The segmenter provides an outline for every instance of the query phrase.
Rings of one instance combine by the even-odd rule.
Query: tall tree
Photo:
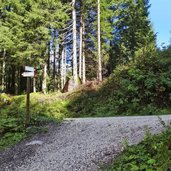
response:
[[[97,11],[97,25],[98,29],[97,27],[98,32],[97,30],[98,44],[98,81],[102,81],[102,66],[101,51],[101,30],[100,15],[100,10],[101,12],[100,7],[100,0],[98,0]]]
[[[79,51],[79,76],[81,80],[82,78],[82,57],[83,43],[83,19],[82,12],[81,10],[80,23],[80,38],[79,42],[80,40]]]
[[[73,36],[73,76],[74,84],[74,88],[76,88],[78,84],[78,80],[77,65],[77,37],[76,22],[76,0],[72,0],[72,7],[73,7],[72,11],[72,15],[73,29],[73,34],[72,32]]]
[[[82,48],[83,46],[82,51],[82,81],[84,85],[86,81],[86,71],[85,56],[85,23],[83,19],[82,23],[83,33],[83,37]]]
[[[41,1],[42,0],[35,1],[29,0],[31,1],[21,1],[16,0],[12,1],[4,1],[4,5],[2,9],[0,6],[0,15],[2,14],[5,18],[4,22],[2,16],[0,19],[0,23],[2,23],[2,26],[0,26],[0,30],[10,30],[10,35],[8,31],[7,39],[3,36],[6,34],[3,34],[2,38],[8,40],[8,45],[10,40],[14,45],[9,48],[5,47],[6,53],[8,56],[6,63],[6,72],[10,72],[5,74],[9,77],[6,78],[7,84],[8,89],[11,89],[13,84],[17,85],[13,83],[19,80],[15,78],[15,74],[14,74],[10,71],[15,69],[16,74],[18,70],[17,67],[24,65],[28,65],[37,66],[40,70],[40,68],[44,68],[46,62],[49,57],[45,52],[48,46],[47,42],[49,42],[51,38],[51,34],[50,32],[51,28],[59,29],[65,27],[65,24],[68,19],[68,16],[65,11],[69,8],[65,3],[63,6],[60,0],[54,1],[47,1],[49,0]],[[2,44],[1,38],[0,37],[0,44],[3,48]]]

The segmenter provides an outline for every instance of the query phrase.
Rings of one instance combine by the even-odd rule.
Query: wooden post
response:
[[[25,125],[26,127],[29,126],[30,122],[30,77],[27,77],[27,89],[26,102],[26,118]]]
[[[26,94],[27,92],[26,97],[26,116],[25,125],[27,128],[30,124],[31,117],[30,112],[30,95],[31,81],[31,77],[35,77],[35,70],[34,68],[29,66],[25,66],[25,71],[27,72],[24,72],[21,74],[22,76],[27,78],[27,81]]]

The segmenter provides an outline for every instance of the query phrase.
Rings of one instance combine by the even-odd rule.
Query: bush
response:
[[[15,144],[20,141],[24,138],[31,135],[31,134],[41,132],[39,131],[44,131],[44,126],[51,121],[59,122],[60,121],[64,118],[68,111],[67,112],[65,105],[67,104],[67,100],[66,103],[59,99],[53,99],[57,97],[55,96],[45,96],[41,94],[31,94],[31,101],[30,108],[31,118],[30,129],[27,129],[25,126],[26,107],[25,100],[25,96],[17,96],[11,97],[7,95],[3,94],[0,99],[6,99],[1,101],[6,102],[1,106],[0,107],[0,150],[3,150],[5,148]]]
[[[163,59],[155,54],[157,56],[149,56],[145,58],[139,57],[134,63],[132,62],[126,65],[121,65],[116,68],[113,73],[110,77],[107,82],[105,82],[101,88],[97,90],[87,91],[82,92],[79,96],[71,100],[71,102],[68,108],[72,113],[76,113],[74,117],[85,116],[103,116],[126,115],[146,115],[161,114],[165,109],[165,112],[169,111],[171,104],[171,68],[167,59],[168,56]]]
[[[110,171],[137,171],[156,170],[167,171],[171,170],[171,128],[168,128],[165,132],[159,135],[153,135],[155,136],[150,135],[150,134],[145,137],[144,141],[137,145],[131,146],[124,150],[124,151],[117,159],[113,164],[112,166],[107,169],[103,170]]]
[[[11,96],[4,93],[1,93],[0,96],[0,107],[5,106],[3,105],[8,105],[12,103],[13,99]]]

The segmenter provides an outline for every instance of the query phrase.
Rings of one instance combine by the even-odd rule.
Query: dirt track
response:
[[[0,153],[0,171],[79,171],[95,171],[100,170],[100,166],[104,165],[111,162],[115,158],[117,154],[121,152],[123,148],[123,141],[128,140],[130,144],[134,144],[138,143],[143,139],[145,131],[148,127],[153,134],[160,133],[163,129],[162,125],[161,125],[157,116],[145,116],[141,117],[139,116],[137,117],[120,117],[98,118],[84,118],[68,120],[64,121],[61,125],[54,125],[56,124],[49,125],[49,133],[45,135],[39,135],[35,136],[30,140],[21,143],[14,148],[6,152]],[[44,144],[25,145],[31,142],[35,140],[39,140]],[[167,122],[171,120],[171,116],[162,116],[162,119]]]

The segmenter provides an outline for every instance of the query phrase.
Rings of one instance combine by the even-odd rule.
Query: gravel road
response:
[[[123,149],[123,142],[127,140],[131,144],[136,144],[140,142],[143,138],[148,126],[151,133],[155,134],[160,132],[164,129],[159,121],[158,116],[139,116],[137,117],[119,117],[97,118],[89,118],[71,119],[65,120],[62,124],[58,125],[53,124],[49,125],[49,133],[42,135],[37,135],[32,138],[21,143],[17,145],[13,148],[6,152],[0,153],[0,171],[96,171],[100,170],[100,166],[104,166],[106,164],[111,162]],[[171,115],[166,116],[161,116],[162,120],[168,123],[171,121]],[[40,143],[34,144],[33,140],[34,141],[40,141]],[[33,141],[33,145],[30,144],[28,144]]]

